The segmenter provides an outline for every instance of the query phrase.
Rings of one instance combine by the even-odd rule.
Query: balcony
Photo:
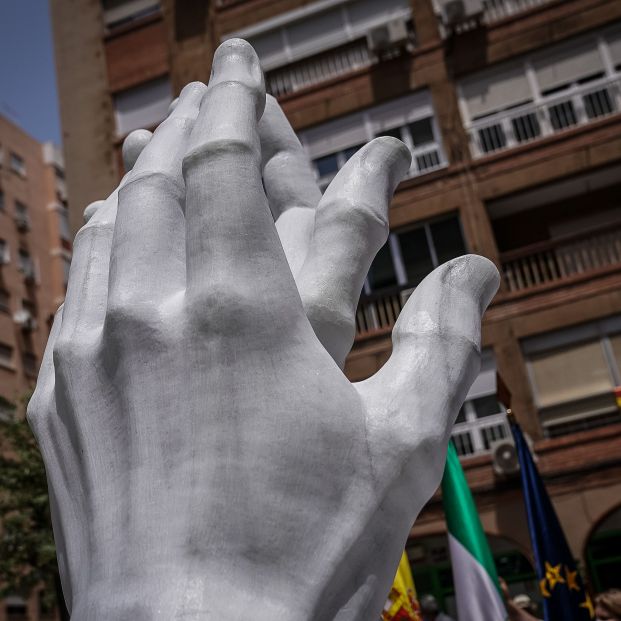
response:
[[[512,17],[518,14],[548,3],[553,0],[483,0],[483,14],[485,23],[490,24],[499,21],[503,19]]]
[[[456,423],[453,428],[452,437],[457,453],[460,457],[467,457],[475,455],[488,453],[495,442],[511,437],[511,434],[505,412],[468,422]]]
[[[500,258],[505,282],[509,293],[515,294],[532,292],[554,286],[589,279],[621,268],[621,223],[592,229],[576,234],[561,237],[551,241],[537,243],[502,254]]]
[[[621,77],[602,78],[572,87],[545,97],[538,103],[533,102],[487,116],[472,122],[467,129],[470,139],[473,157],[477,158],[499,152],[549,136],[561,133],[569,129],[585,125],[618,112],[621,108]]]
[[[373,61],[373,56],[369,50],[366,39],[360,39],[349,44],[303,60],[267,72],[265,76],[267,91],[277,98],[285,96],[366,67],[370,66]]]
[[[526,247],[503,253],[500,257],[506,290],[505,297],[518,297],[555,287],[583,281],[621,269],[621,224],[592,229],[583,232],[558,238],[552,241],[533,244]],[[356,339],[361,340],[390,333],[402,309],[413,290],[411,284],[387,289],[361,297],[356,314]]]
[[[390,333],[400,313],[413,290],[412,286],[399,286],[376,293],[361,296],[356,315],[356,339],[363,338]]]

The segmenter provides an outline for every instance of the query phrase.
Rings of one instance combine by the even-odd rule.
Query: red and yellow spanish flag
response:
[[[392,587],[382,614],[382,621],[421,621],[420,611],[415,588],[407,556],[404,551],[402,555]]]

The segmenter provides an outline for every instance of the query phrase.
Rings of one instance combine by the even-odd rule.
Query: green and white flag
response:
[[[453,443],[450,442],[445,469],[442,481],[442,496],[448,531],[449,546],[456,597],[456,605],[460,621],[505,621],[508,617],[502,598],[497,574],[492,555],[480,522],[476,507]]]

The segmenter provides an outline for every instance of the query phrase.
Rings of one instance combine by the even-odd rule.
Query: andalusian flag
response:
[[[456,598],[456,607],[459,612],[459,621],[505,621],[508,617],[502,598],[497,574],[492,555],[482,528],[475,504],[454,446],[451,441],[449,445],[446,465],[442,481],[442,496],[448,531],[449,545]]]
[[[381,617],[383,621],[420,621],[419,607],[416,597],[416,593],[407,555],[403,552],[394,581]]]

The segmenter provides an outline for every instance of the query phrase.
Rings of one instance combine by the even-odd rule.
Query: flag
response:
[[[416,597],[416,592],[408,560],[405,552],[403,552],[394,581],[381,617],[382,621],[420,621],[419,606]]]
[[[442,496],[448,531],[449,546],[456,599],[456,605],[460,621],[505,621],[508,617],[503,601],[498,578],[492,555],[482,528],[475,504],[454,446],[452,441],[449,445],[446,464],[442,482]]]
[[[521,430],[515,421],[510,419],[511,427],[519,460],[523,492],[531,541],[534,552],[540,589],[543,599],[545,621],[587,621],[594,618],[593,606],[583,584],[557,516]]]

